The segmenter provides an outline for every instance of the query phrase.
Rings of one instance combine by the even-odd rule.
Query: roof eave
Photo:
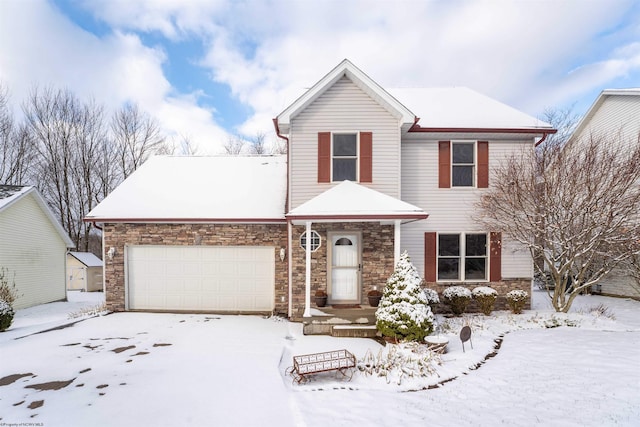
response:
[[[99,223],[103,224],[108,223],[236,223],[259,224],[267,224],[272,223],[277,224],[282,223],[282,224],[286,223],[286,219],[284,217],[280,218],[132,218],[110,217],[86,217],[82,220],[85,222]]]

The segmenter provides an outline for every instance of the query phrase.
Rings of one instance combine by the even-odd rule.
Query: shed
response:
[[[102,260],[92,253],[88,252],[69,252],[67,255],[67,290],[78,290],[91,292],[103,290],[103,264]]]

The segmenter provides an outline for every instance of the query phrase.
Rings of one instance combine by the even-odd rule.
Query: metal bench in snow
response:
[[[307,381],[309,375],[330,371],[334,371],[351,380],[356,363],[355,356],[346,350],[336,350],[327,352],[296,356],[293,357],[293,366],[287,369],[287,373],[292,376],[294,381],[300,383]]]

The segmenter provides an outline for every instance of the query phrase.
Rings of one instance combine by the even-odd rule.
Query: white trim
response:
[[[477,188],[478,165],[477,150],[477,140],[450,140],[450,180],[451,184],[450,188],[455,189],[473,189]],[[472,186],[455,186],[454,184],[453,169],[454,165],[453,158],[453,148],[454,144],[473,144],[473,153],[474,161],[472,165],[473,169],[472,178]],[[464,163],[459,165],[466,166],[470,166],[471,164]]]
[[[334,135],[355,135],[356,137],[355,174],[355,178],[354,182],[360,183],[360,133],[362,132],[356,131],[339,131],[337,132],[331,132],[330,151],[330,173],[331,183],[339,183],[345,180],[334,180],[333,171],[334,149]],[[352,159],[355,156],[339,156],[338,158]]]
[[[322,239],[319,233],[315,230],[311,230],[312,242],[313,242],[313,238],[314,234],[317,235],[318,241],[318,246],[314,248],[311,249],[311,252],[316,252],[322,245]],[[306,231],[300,235],[299,240],[298,238],[300,247],[306,251],[306,247],[302,245],[302,240],[304,236],[305,240],[306,241],[307,241],[306,236]],[[311,245],[313,248],[313,244]]]
[[[396,220],[394,224],[394,268],[398,263],[400,259],[401,250],[400,245],[401,247],[401,220]]]
[[[307,245],[305,253],[305,308],[304,312],[303,317],[311,317],[310,306],[311,299],[310,299],[311,265],[311,253],[310,246],[312,245]],[[307,240],[309,240],[311,233],[311,228],[312,222],[307,220],[306,225]]]

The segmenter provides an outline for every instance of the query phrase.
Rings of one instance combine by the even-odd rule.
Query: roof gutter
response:
[[[542,143],[546,140],[549,134],[554,134],[558,131],[555,129],[551,130],[553,131],[543,133],[543,135],[541,139],[537,142],[535,143],[535,147],[539,146]]]

